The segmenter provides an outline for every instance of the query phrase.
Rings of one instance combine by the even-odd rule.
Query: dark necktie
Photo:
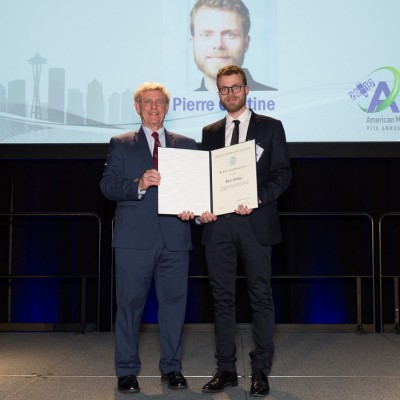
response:
[[[158,132],[153,132],[152,135],[155,140],[153,152],[153,158],[154,168],[157,169],[158,169],[158,148],[161,147],[161,142],[160,144],[159,136]]]
[[[240,121],[238,120],[233,120],[233,122],[235,125],[233,131],[230,145],[238,144],[239,142],[239,125]],[[232,214],[231,213],[223,215],[227,219],[229,219],[230,218]]]
[[[238,120],[233,120],[235,126],[233,130],[231,141],[230,145],[238,144],[239,142],[239,125],[240,121]]]

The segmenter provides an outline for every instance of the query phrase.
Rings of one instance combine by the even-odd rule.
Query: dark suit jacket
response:
[[[247,86],[248,84],[250,90],[257,91],[273,91],[278,89],[263,84],[254,80],[250,73],[247,69],[243,69],[246,75],[247,81]],[[197,89],[194,91],[207,91],[207,89],[205,86],[204,81],[204,77],[201,82],[201,86]]]
[[[151,247],[158,230],[161,229],[167,248],[173,251],[184,251],[192,249],[190,226],[187,222],[182,221],[176,216],[158,216],[158,187],[150,187],[140,200],[138,194],[138,182],[146,170],[154,168],[152,157],[145,134],[142,128],[138,132],[132,131],[113,137],[110,142],[110,149],[100,186],[103,194],[106,198],[117,202],[115,226],[112,243],[113,247],[119,247],[137,249],[147,249]],[[190,149],[196,149],[196,142],[192,139],[176,134],[165,131],[166,137],[166,147],[172,147]]]
[[[257,240],[264,245],[272,245],[281,241],[281,233],[277,200],[286,191],[291,179],[291,170],[284,129],[281,121],[252,112],[249,124],[246,140],[254,139],[256,144],[264,150],[256,165],[257,175],[258,197],[261,202],[256,210],[247,216]],[[203,128],[202,143],[202,149],[208,151],[225,147],[225,130],[226,118]],[[204,225],[202,243],[206,244],[212,240],[214,224],[218,221]]]

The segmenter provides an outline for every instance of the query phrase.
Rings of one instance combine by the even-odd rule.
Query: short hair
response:
[[[164,95],[166,103],[169,103],[170,99],[170,97],[169,93],[166,89],[161,83],[155,82],[143,82],[137,89],[133,97],[135,102],[139,102],[142,94],[147,91],[157,90],[161,92]]]
[[[242,78],[243,82],[247,87],[247,79],[246,75],[244,71],[241,67],[234,65],[228,65],[219,69],[217,73],[216,80],[216,81],[218,85],[219,78],[222,76],[228,76],[236,74],[239,74]]]
[[[191,11],[190,16],[190,25],[191,35],[194,36],[194,19],[198,9],[204,6],[213,9],[217,9],[225,11],[231,11],[236,13],[241,16],[243,27],[244,36],[248,36],[250,29],[250,21],[249,10],[245,5],[242,0],[197,0]]]

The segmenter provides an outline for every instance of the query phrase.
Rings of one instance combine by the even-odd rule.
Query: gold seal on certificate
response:
[[[161,182],[158,188],[158,214],[178,214],[184,211],[193,211],[195,215],[199,215],[205,211],[209,211],[217,215],[232,213],[241,204],[245,205],[250,208],[258,208],[257,193],[256,156],[255,140],[246,142],[212,151],[189,150],[163,147],[159,149],[158,159]]]

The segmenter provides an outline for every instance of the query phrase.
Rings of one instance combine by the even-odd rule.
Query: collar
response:
[[[142,127],[147,137],[150,138],[152,135],[153,132],[155,132],[148,127],[143,125],[142,126]],[[157,130],[157,131],[159,135],[160,141],[165,135],[165,129],[166,128],[162,127],[161,128]]]
[[[234,120],[238,120],[242,123],[248,119],[250,119],[251,113],[251,111],[247,106],[240,116],[234,119],[231,115],[227,114],[226,116],[227,124],[229,124],[233,122]]]

